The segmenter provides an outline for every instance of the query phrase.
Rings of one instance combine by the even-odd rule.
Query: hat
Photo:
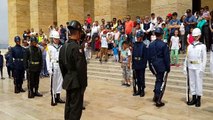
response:
[[[33,36],[33,37],[30,38],[31,43],[32,42],[34,42],[38,43],[38,39],[37,38]]]
[[[195,28],[192,32],[192,36],[197,36],[201,35],[201,30],[199,28]]]
[[[164,32],[162,28],[158,27],[155,29],[155,33],[160,34],[164,34]]]
[[[19,36],[15,36],[14,41],[17,42],[21,41],[20,37]]]
[[[71,29],[74,30],[82,31],[82,28],[80,22],[76,21],[77,20],[74,20],[70,21],[68,25],[68,29],[71,30]]]
[[[144,35],[143,31],[138,31],[136,34],[137,39],[139,37],[143,37]]]
[[[169,13],[168,12],[167,17],[172,17],[172,15],[173,14]]]

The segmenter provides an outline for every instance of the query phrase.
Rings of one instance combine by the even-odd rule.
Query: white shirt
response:
[[[185,34],[185,30],[183,22],[182,24],[181,22],[180,29],[179,28],[181,35],[184,35]]]
[[[203,44],[197,41],[196,41],[192,44],[190,44],[187,50],[187,54],[188,53],[186,57],[187,62],[188,64],[188,68],[191,69],[196,69],[200,70],[204,72],[205,70],[207,58],[206,45]],[[193,64],[191,63],[192,61],[195,62],[197,62],[197,64]]]
[[[102,35],[101,38],[101,48],[108,48],[108,44],[107,40],[106,35]]]
[[[93,26],[91,30],[91,37],[92,37],[94,33],[99,33],[100,29],[100,26]]]
[[[179,37],[173,36],[171,38],[172,45],[171,48],[173,50],[178,49],[179,51]]]
[[[114,35],[115,40],[118,40],[120,35],[120,32],[118,31],[119,32],[115,32]]]
[[[212,74],[213,76],[213,51],[212,51],[210,51],[210,71]],[[213,43],[212,45],[212,50],[213,50]]]
[[[157,19],[156,16],[153,20],[151,17],[151,21],[150,19],[151,23],[153,23],[152,26],[151,31],[154,31],[157,26]]]

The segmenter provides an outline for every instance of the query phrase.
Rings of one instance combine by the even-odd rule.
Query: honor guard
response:
[[[146,45],[142,42],[144,34],[142,31],[138,31],[136,35],[137,39],[137,43],[136,41],[133,48],[132,61],[132,66],[133,72],[135,72],[137,82],[136,82],[138,89],[137,93],[132,94],[135,95],[133,96],[140,95],[140,97],[143,97],[145,94],[144,90],[145,88],[145,71],[147,63],[147,50]]]
[[[186,59],[185,60],[185,66],[187,65],[188,67],[189,81],[190,85],[190,89],[192,96],[192,100],[186,104],[190,105],[195,105],[196,107],[200,107],[201,103],[200,101],[203,93],[203,75],[205,70],[207,58],[206,47],[206,45],[205,45],[199,41],[201,36],[201,31],[199,28],[195,28],[192,33],[192,37],[193,36],[195,40],[192,44],[188,46]],[[186,69],[183,70],[186,71]],[[185,68],[187,67],[183,67]]]
[[[16,36],[14,39],[14,40],[16,44],[11,50],[12,51],[13,65],[13,71],[14,83],[15,87],[14,92],[16,93],[25,92],[22,87],[24,76],[25,68],[24,63],[24,59],[25,51],[24,49],[21,45],[21,40],[19,36]]]
[[[148,50],[148,54],[149,67],[151,71],[156,77],[156,79],[154,91],[154,96],[153,100],[156,104],[157,108],[158,107],[164,106],[164,103],[160,100],[158,99],[160,98],[163,91],[161,91],[161,87],[164,80],[164,76],[165,72],[169,73],[170,71],[170,59],[169,48],[166,43],[164,43],[162,39],[164,32],[162,28],[156,28],[155,33],[157,39],[151,43],[150,44]]]
[[[50,75],[51,87],[51,105],[54,106],[58,104],[56,103],[66,103],[60,98],[60,94],[62,90],[62,84],[63,80],[61,72],[59,65],[59,52],[62,46],[60,43],[60,37],[58,32],[57,31],[53,31],[52,33],[53,37],[53,44],[51,44],[48,48],[46,59],[47,65],[47,69]]]
[[[59,63],[63,78],[63,81],[62,88],[66,90],[66,94],[65,115],[65,120],[80,120],[82,113],[84,92],[87,86],[87,64],[83,48],[79,45],[82,30],[81,25],[78,21],[74,20],[69,23],[68,28],[70,32],[70,34],[68,42],[64,44],[60,50],[59,57]]]
[[[30,40],[31,42],[29,48],[27,48],[26,53],[27,66],[28,76],[28,98],[34,98],[34,96],[42,97],[43,95],[38,92],[39,84],[39,78],[42,67],[42,54],[41,50],[38,46],[38,41],[36,37],[31,37]]]

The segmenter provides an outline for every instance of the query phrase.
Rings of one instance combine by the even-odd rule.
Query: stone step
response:
[[[88,75],[93,75],[105,77],[109,77],[110,76],[112,78],[122,79],[122,74],[120,73],[121,74],[113,73],[98,72],[96,71],[88,71]],[[171,78],[170,74],[168,78],[170,82],[167,82],[170,84],[180,86],[185,86],[186,84],[186,78],[180,79],[172,77]],[[204,78],[204,84],[203,82],[204,88],[204,89],[213,90],[213,82],[211,80],[207,79]],[[146,73],[145,77],[146,81],[150,81],[148,80],[152,81],[155,80],[155,77],[150,73]]]
[[[118,79],[119,78],[106,77],[94,75],[88,75],[89,80],[95,80],[93,79],[97,80],[101,79],[99,80],[104,80],[109,81],[107,80],[111,81],[115,81],[116,84],[121,84],[122,78]],[[186,86],[182,86],[172,85],[167,84],[166,91],[172,91],[184,94],[186,93]],[[203,89],[203,92],[204,96],[213,97],[213,90],[209,90]],[[150,82],[146,81],[146,87],[149,87],[154,88],[154,79],[153,82]]]
[[[108,63],[103,62],[102,64],[99,62],[92,62],[88,63],[88,68],[91,67],[104,68],[117,69],[121,68],[121,64],[119,63],[111,63],[111,64],[107,62]],[[171,67],[171,70],[178,70],[182,72],[183,70],[183,66],[179,66],[181,67]],[[205,72],[210,72],[210,67],[207,66],[205,70]]]
[[[108,72],[112,73],[110,72],[115,73],[122,73],[122,69],[120,68],[116,69],[106,68],[101,67],[103,68],[100,68],[96,66],[96,67],[91,66],[87,68],[89,69],[87,70],[92,71],[97,71],[104,72]],[[170,75],[183,76],[185,77],[185,74],[184,76],[183,71],[178,70],[174,70],[172,69],[170,73]],[[209,72],[205,72],[204,75],[206,77],[213,77],[213,75]],[[152,72],[148,69],[146,69],[146,72]]]

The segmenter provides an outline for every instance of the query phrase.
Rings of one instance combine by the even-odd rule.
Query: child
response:
[[[122,43],[126,40],[127,36],[126,36],[124,28],[122,28],[121,33],[119,37],[119,41],[118,45],[119,49],[119,62],[120,60],[120,56],[122,48]]]
[[[99,60],[101,64],[102,62],[102,57],[105,56],[105,62],[109,61],[108,60],[108,53],[107,55],[108,49],[108,45],[107,34],[106,36],[107,32],[105,29],[103,32],[103,34],[101,34],[101,48],[100,53],[101,51],[100,56],[100,60]]]
[[[171,41],[170,43],[171,49],[171,58],[172,56],[171,62],[171,66],[177,65],[175,66],[178,67],[179,67],[178,61],[179,59],[179,55],[178,54],[180,46],[181,48],[180,40],[178,36],[179,32],[180,31],[176,30],[175,29],[174,36],[171,37]],[[174,62],[174,58],[176,58],[176,62]]]
[[[118,52],[118,48],[115,42],[113,45],[114,46],[112,50],[113,50],[114,61],[117,62],[119,61]]]
[[[122,44],[123,50],[122,48],[121,55],[121,67],[123,70],[123,75],[124,81],[122,85],[124,85],[128,87],[130,87],[130,81],[131,73],[130,69],[131,57],[131,51],[129,49],[129,45],[127,41],[124,41]]]
[[[167,29],[165,22],[164,24],[163,22],[162,27],[164,31],[163,40],[166,44],[168,41],[168,36],[169,38],[168,31],[168,27]]]
[[[84,48],[86,59],[88,62],[90,60],[92,55],[91,54],[91,39],[90,41],[91,37],[89,36],[87,36],[85,44],[85,48]]]
[[[96,36],[95,39],[95,50],[96,54],[96,58],[97,60],[100,56],[99,53],[100,55],[101,42],[99,36]]]
[[[187,36],[187,41],[188,45],[192,44],[194,41],[194,37],[192,35],[193,27],[192,29],[191,27],[190,32]]]

